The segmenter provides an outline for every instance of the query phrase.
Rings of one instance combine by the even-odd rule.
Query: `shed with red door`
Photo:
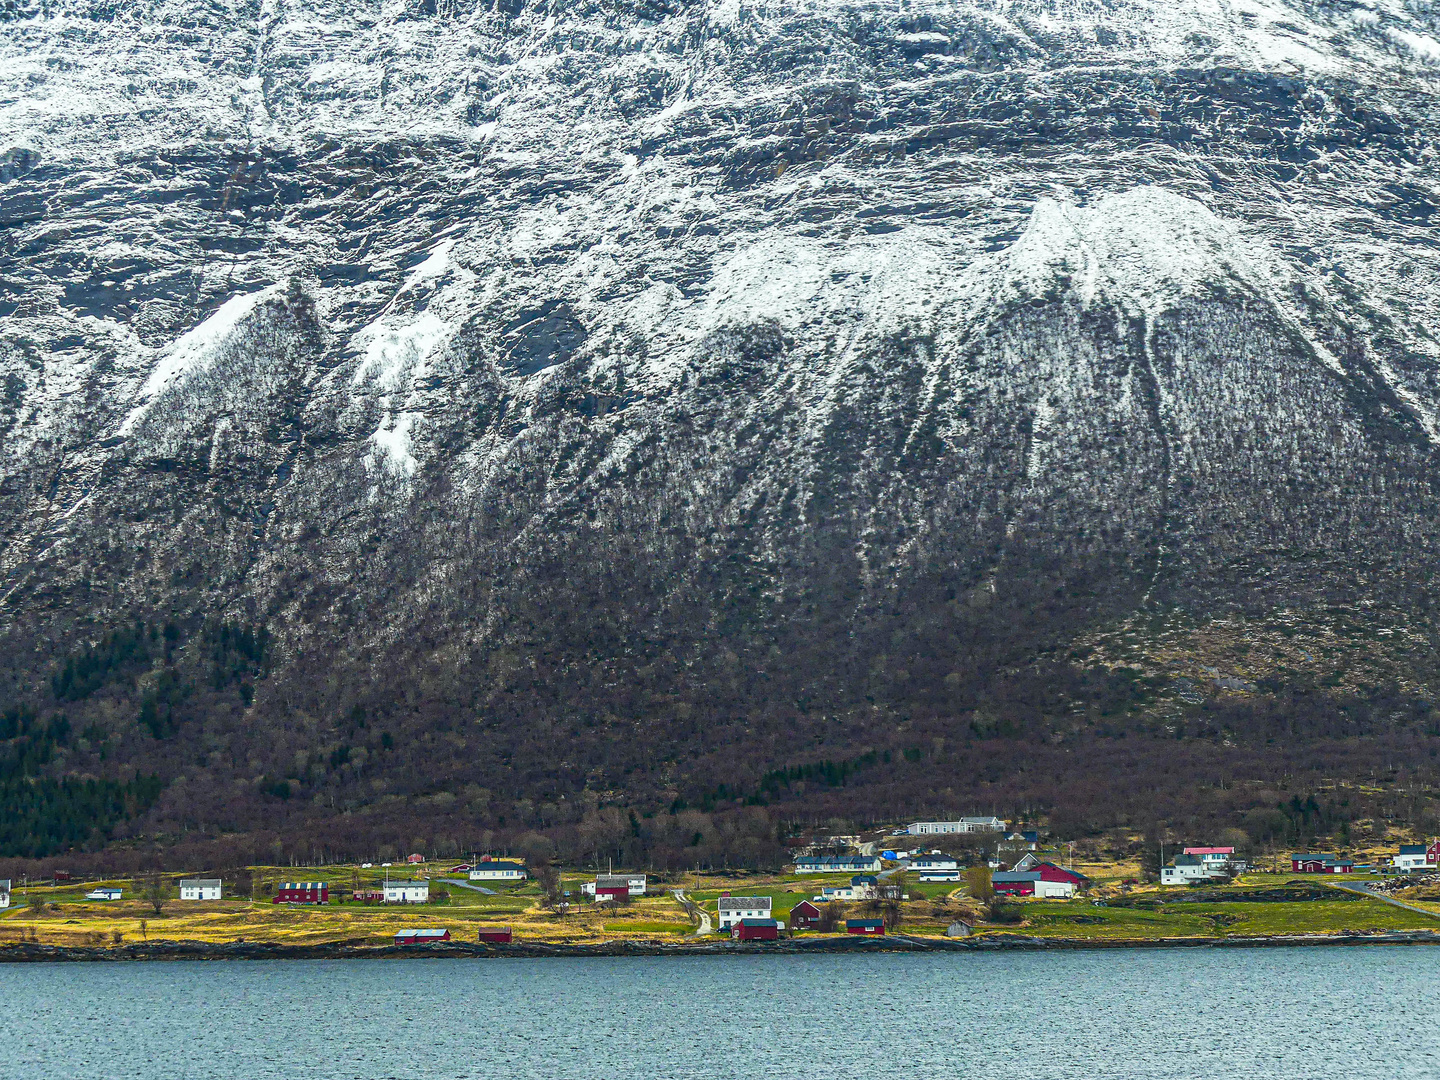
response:
[[[288,882],[278,885],[272,903],[327,904],[329,900],[329,885],[324,882]]]

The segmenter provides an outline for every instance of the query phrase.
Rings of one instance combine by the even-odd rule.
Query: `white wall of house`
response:
[[[0,909],[4,909],[9,907],[11,903],[11,895],[9,891],[0,892]]]
[[[527,876],[527,871],[517,868],[496,868],[481,864],[469,870],[469,880],[524,880]]]
[[[1396,855],[1392,861],[1394,866],[1399,869],[1406,870],[1434,869],[1437,865],[1429,859],[1429,855],[1423,853]]]

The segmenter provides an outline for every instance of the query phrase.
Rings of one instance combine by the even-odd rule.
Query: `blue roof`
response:
[[[1041,880],[1041,874],[1037,872],[998,872],[992,874],[991,879],[992,883],[1012,883]]]
[[[882,919],[850,919],[845,921],[847,927],[874,927],[883,926],[884,920]]]
[[[740,925],[756,927],[778,927],[778,921],[774,919],[752,918],[744,918],[739,921]]]
[[[1408,854],[1425,854],[1428,850],[1425,844],[1411,845],[1407,845],[1401,844],[1398,852],[1403,855]]]

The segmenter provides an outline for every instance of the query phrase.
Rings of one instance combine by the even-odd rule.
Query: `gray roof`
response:
[[[418,880],[392,880],[385,882],[385,887],[408,887],[427,886],[428,888],[429,883],[428,879],[420,879]]]
[[[638,880],[643,883],[645,879],[645,874],[605,874],[596,876],[596,888],[627,886],[633,881]]]
[[[188,887],[222,887],[223,884],[222,879],[181,879],[180,884],[181,888]]]
[[[718,906],[720,910],[729,909],[734,910],[752,908],[770,909],[772,905],[772,898],[768,896],[756,896],[750,897],[730,896],[718,898]]]
[[[1037,872],[998,872],[991,875],[992,883],[1012,883],[1028,881],[1041,881],[1041,874]]]

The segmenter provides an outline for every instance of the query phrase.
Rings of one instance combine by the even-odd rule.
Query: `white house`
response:
[[[11,879],[0,879],[0,909],[4,909],[9,907],[11,903]]]
[[[1224,876],[1226,864],[1214,865],[1207,865],[1201,857],[1189,854],[1183,854],[1176,857],[1172,865],[1161,868],[1161,885],[1185,885],[1195,881],[1201,881]]]
[[[383,886],[385,903],[427,903],[429,899],[429,880],[420,880],[409,880],[385,881]]]
[[[86,900],[109,901],[114,901],[122,899],[123,891],[118,888],[111,888],[99,887],[86,894]]]
[[[767,896],[722,896],[717,900],[718,928],[721,932],[727,932],[733,924],[743,919],[752,918],[771,919],[772,898]]]
[[[1004,820],[992,817],[964,817],[958,820],[948,821],[919,821],[910,823],[903,831],[909,835],[924,835],[947,834],[1003,832],[1007,823]]]
[[[520,881],[527,879],[528,873],[525,863],[510,861],[485,859],[473,866],[468,872],[469,880],[512,881]]]
[[[818,902],[867,900],[876,898],[879,891],[878,879],[872,875],[855,875],[848,886],[822,888],[822,892],[811,899]]]
[[[1428,845],[1401,845],[1397,856],[1392,859],[1392,865],[1397,869],[1405,871],[1432,870],[1440,866],[1440,840]]]
[[[1236,861],[1234,846],[1225,847],[1187,847],[1183,848],[1183,854],[1198,857],[1207,868],[1223,871],[1232,863]]]
[[[222,879],[181,879],[180,884],[180,899],[199,901],[222,899]]]
[[[797,874],[814,873],[838,874],[877,873],[882,869],[881,859],[876,856],[836,856],[832,857],[814,856],[798,857],[795,864]]]
[[[597,887],[601,889],[627,887],[630,896],[646,895],[646,874],[609,874],[607,875],[597,875],[596,881],[583,883],[581,887],[582,894],[593,897],[596,893]]]

